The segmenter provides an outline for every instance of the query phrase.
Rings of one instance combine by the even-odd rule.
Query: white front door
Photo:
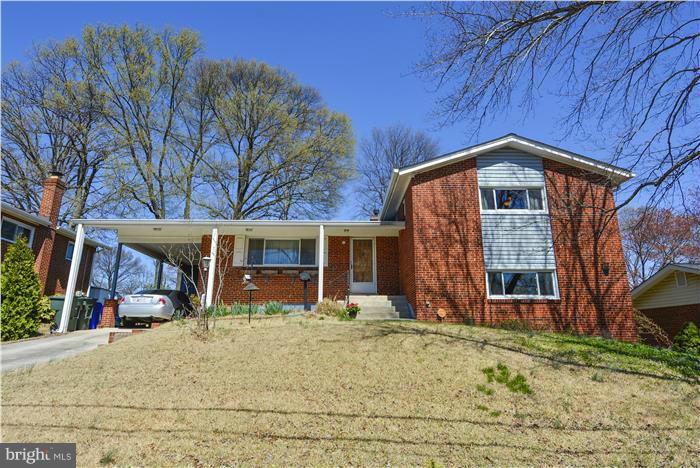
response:
[[[373,238],[355,238],[351,240],[350,259],[350,266],[351,278],[350,291],[354,293],[376,293],[376,266],[375,243]]]

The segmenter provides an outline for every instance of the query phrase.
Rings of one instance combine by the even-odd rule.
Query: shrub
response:
[[[337,302],[326,297],[323,301],[316,306],[316,313],[320,315],[335,317],[337,317],[345,311],[343,306]]]
[[[264,314],[267,315],[278,315],[285,314],[288,312],[284,308],[282,303],[273,301],[267,303],[263,306]]]
[[[230,309],[231,311],[231,315],[235,316],[240,315],[248,315],[249,311],[249,304],[237,302],[232,305]],[[252,304],[251,311],[252,314],[258,314],[260,306],[256,305],[257,304]]]
[[[700,333],[697,326],[692,322],[688,322],[676,336],[673,342],[673,350],[697,356],[700,356]]]
[[[0,333],[2,341],[15,340],[29,337],[37,333],[40,317],[40,311],[41,289],[38,276],[34,268],[34,255],[24,238],[20,238],[8,248],[4,257],[0,279],[0,291],[2,292],[1,319]]]
[[[657,343],[664,347],[669,347],[673,344],[666,333],[659,325],[642,313],[638,311],[635,311],[635,320],[638,338],[650,337]]]
[[[39,303],[39,319],[41,323],[53,323],[55,316],[55,311],[51,307],[50,303],[50,299],[46,296],[41,296]]]

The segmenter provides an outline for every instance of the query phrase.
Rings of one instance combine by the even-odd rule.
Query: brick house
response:
[[[74,231],[58,226],[60,208],[65,186],[58,173],[53,173],[44,181],[42,196],[38,214],[32,214],[2,202],[0,212],[2,225],[1,246],[1,254],[3,258],[8,247],[21,236],[26,238],[35,255],[35,268],[38,273],[43,295],[65,294],[69,276],[76,236]],[[78,269],[77,290],[87,291],[91,277],[93,257],[97,248],[105,246],[91,239],[85,239],[82,258]]]
[[[309,292],[318,302],[325,297],[361,302],[365,316],[383,308],[418,320],[491,324],[519,319],[539,328],[607,336],[628,340],[637,338],[613,194],[615,187],[633,176],[626,170],[539,142],[512,134],[412,166],[394,170],[379,218],[367,221],[132,220],[74,220],[74,224],[117,230],[120,244],[180,267],[206,295],[206,303],[223,304],[248,300],[241,279],[247,274],[259,288],[254,297],[256,303],[273,300],[291,304],[302,303],[304,286],[299,274],[306,272],[310,275]],[[210,257],[209,275],[202,271],[201,258]],[[198,253],[192,262],[192,246]]]
[[[634,307],[660,326],[672,340],[687,322],[693,322],[700,328],[700,265],[696,264],[683,263],[681,264],[669,264],[632,290],[631,294]],[[651,336],[643,336],[644,339],[654,345],[659,344]]]

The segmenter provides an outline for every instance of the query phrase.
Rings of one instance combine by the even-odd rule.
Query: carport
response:
[[[173,219],[169,220],[141,219],[77,219],[72,222],[76,229],[76,239],[60,331],[66,331],[68,314],[73,302],[78,261],[81,257],[86,228],[116,230],[118,243],[117,256],[111,287],[111,298],[114,298],[122,248],[126,246],[157,260],[160,264],[157,283],[162,275],[162,264],[167,263],[180,269],[183,264],[199,265],[203,257],[209,256],[208,272],[216,272],[218,247],[221,236],[234,236],[232,259],[234,265],[244,265],[246,261],[246,238],[294,238],[315,239],[315,264],[307,267],[314,270],[317,280],[317,302],[323,301],[324,293],[324,268],[328,261],[328,236],[342,236],[369,237],[385,235],[398,235],[398,230],[404,226],[402,222],[356,221],[220,220],[191,220]],[[204,293],[206,307],[211,306],[214,293],[215,274],[208,274]],[[201,252],[202,239],[211,236],[207,252]],[[193,258],[193,249],[197,254],[197,258]]]

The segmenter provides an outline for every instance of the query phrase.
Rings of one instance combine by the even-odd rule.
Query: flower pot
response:
[[[349,317],[352,319],[356,319],[357,315],[357,311],[350,311],[349,313]]]

